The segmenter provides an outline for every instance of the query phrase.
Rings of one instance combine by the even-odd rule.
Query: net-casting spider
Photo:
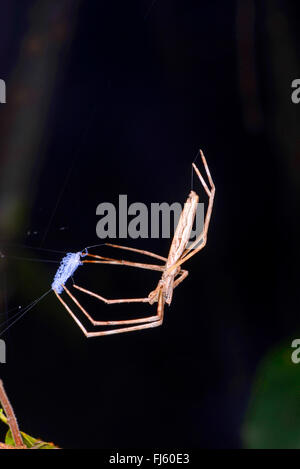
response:
[[[193,167],[205,191],[209,197],[209,201],[202,232],[187,249],[199,199],[198,195],[192,190],[189,195],[180,216],[167,258],[161,256],[148,251],[107,243],[105,244],[114,248],[136,252],[164,261],[164,265],[149,264],[109,258],[89,253],[87,249],[80,252],[67,254],[63,259],[52,284],[52,289],[57,297],[83,332],[87,338],[139,330],[160,326],[163,321],[165,303],[171,304],[174,289],[187,277],[188,271],[182,269],[181,265],[206,246],[208,228],[212,211],[215,192],[215,187],[203,152],[199,150],[209,182],[209,188],[197,167],[193,162]],[[70,278],[80,264],[93,263],[123,265],[145,269],[158,271],[162,273],[156,288],[143,298],[117,299],[107,299],[100,295],[73,283],[73,288],[98,299],[108,304],[127,303],[158,303],[156,315],[139,318],[122,320],[104,321],[95,320],[80,303],[65,285],[66,281]],[[105,330],[89,332],[60,295],[64,291],[83,313],[93,326],[121,326]]]

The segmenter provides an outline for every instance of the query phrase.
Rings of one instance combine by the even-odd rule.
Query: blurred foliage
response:
[[[289,344],[285,343],[269,352],[260,365],[257,372],[249,407],[242,432],[243,441],[246,448],[265,449],[296,449],[300,448],[300,366],[292,362],[291,357],[293,350]]]

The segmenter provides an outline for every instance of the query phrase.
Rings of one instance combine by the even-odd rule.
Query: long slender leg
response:
[[[159,319],[157,315],[142,318],[126,320],[104,321],[98,321],[93,319],[92,317],[79,302],[71,293],[67,288],[68,287],[64,286],[63,287],[66,292],[76,305],[80,308],[83,313],[89,320],[93,325],[94,326],[115,325],[130,324],[134,324],[150,322],[157,321],[155,320]],[[97,295],[84,289],[80,288],[79,289],[100,299],[99,295]],[[142,299],[142,302],[145,302],[144,299]]]
[[[209,205],[207,210],[207,214],[206,214],[204,227],[202,232],[186,251],[183,253],[182,257],[184,257],[189,251],[197,246],[203,237],[206,237],[211,216],[214,198],[215,192],[215,188],[206,160],[202,151],[200,149],[200,152],[206,172],[211,187],[210,191],[208,188],[199,170],[193,162],[194,169],[206,191],[209,197]]]
[[[105,243],[105,245],[112,247],[135,252],[139,253],[156,258],[160,260],[167,261],[167,258],[156,254],[149,251],[143,250],[138,249],[124,246],[120,245],[113,244],[109,243]]]
[[[161,266],[153,264],[149,264],[133,262],[129,261],[106,258],[101,256],[88,254],[89,257],[92,257],[101,260],[83,260],[80,262],[85,263],[90,263],[109,264],[124,265],[150,270],[154,270],[162,272],[164,270],[165,266]]]
[[[197,166],[193,162],[193,167],[209,197],[209,202],[206,215],[203,229],[201,233],[197,238],[191,245],[188,250],[184,251],[184,252],[179,260],[167,269],[166,273],[169,272],[181,265],[186,261],[197,253],[205,247],[207,239],[207,234],[211,217],[212,210],[213,206],[215,191],[215,187],[209,171],[209,169],[206,160],[202,151],[200,150],[201,157],[210,183],[211,189],[209,190]],[[195,249],[195,247],[202,241],[201,245]]]
[[[173,287],[174,288],[175,288],[187,277],[189,272],[186,270],[182,270],[179,272],[179,276],[175,281]]]
[[[75,315],[64,300],[61,298],[61,294],[60,296],[54,289],[54,292],[56,296],[69,313],[73,319],[85,335],[87,336],[87,332],[86,330],[80,321]]]
[[[210,189],[215,188],[209,169],[207,164],[206,159],[201,149],[200,148],[200,153],[205,170],[211,187],[212,188]],[[209,197],[210,195],[210,191],[205,181],[195,163],[192,163],[192,165],[206,192]]]
[[[77,285],[73,282],[73,287],[78,289],[85,293],[89,294],[108,304],[124,303],[135,302],[149,302],[149,297],[142,298],[122,299],[108,299],[100,295],[83,288]],[[130,263],[131,266],[152,270],[154,266],[156,271],[158,266],[160,271],[164,271],[164,266],[159,266],[146,264],[142,264],[134,265],[137,263]],[[174,288],[180,284],[188,275],[188,271],[182,270],[177,274],[181,276],[174,282]],[[114,261],[109,260],[102,263],[118,264],[122,264],[128,261],[122,261],[112,260]],[[89,261],[94,263],[96,261]]]
[[[71,285],[77,289],[98,299],[108,304],[131,303],[140,302],[149,303],[149,297],[141,298],[119,299],[108,299],[102,296],[84,288],[79,286],[75,284]]]
[[[163,296],[161,291],[159,295],[157,313],[158,311],[159,320],[150,323],[134,326],[117,329],[108,330],[104,331],[92,332],[88,332],[78,318],[77,318],[69,307],[57,292],[54,292],[59,300],[63,305],[77,324],[87,338],[121,333],[157,327],[161,325],[163,321],[164,303]]]

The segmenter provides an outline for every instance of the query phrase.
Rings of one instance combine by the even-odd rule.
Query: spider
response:
[[[180,216],[167,258],[151,252],[124,246],[107,243],[104,244],[113,248],[136,252],[163,261],[164,265],[141,263],[109,258],[89,253],[87,248],[80,252],[67,254],[63,259],[52,284],[52,289],[59,300],[80,328],[87,338],[147,329],[159,326],[163,323],[165,303],[170,305],[172,301],[173,291],[188,275],[188,271],[182,269],[181,265],[206,246],[208,228],[212,211],[215,192],[215,187],[203,152],[199,150],[208,179],[209,188],[194,162],[192,166],[209,198],[209,201],[202,232],[191,245],[187,248],[197,208],[199,197],[192,189],[189,195]],[[158,303],[156,314],[142,318],[108,321],[99,321],[94,319],[80,303],[65,284],[79,266],[88,263],[111,264],[128,266],[162,272],[161,277],[155,289],[143,298],[115,299],[109,299],[78,285],[73,281],[73,288],[98,299],[108,304],[133,303],[147,303],[151,304]],[[93,326],[120,326],[120,327],[97,331],[89,332],[61,296],[62,291],[66,293],[73,302],[83,313]]]

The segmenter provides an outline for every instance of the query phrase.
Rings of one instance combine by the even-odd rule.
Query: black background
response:
[[[185,264],[191,275],[175,292],[171,307],[166,307],[164,324],[161,328],[88,340],[51,293],[3,336],[7,344],[7,365],[1,365],[1,375],[23,430],[65,448],[188,447],[225,448],[242,447],[241,430],[256,367],[266,350],[280,340],[290,341],[291,333],[299,324],[297,302],[296,204],[298,195],[295,173],[299,170],[299,143],[295,142],[290,160],[280,139],[285,129],[273,125],[274,111],[284,123],[284,116],[277,104],[276,74],[267,29],[270,11],[264,2],[255,3],[254,47],[260,115],[249,125],[245,124],[245,106],[239,81],[241,62],[238,57],[237,12],[239,1],[136,1],[80,2],[72,34],[59,63],[39,147],[34,155],[29,181],[23,193],[23,215],[15,230],[3,234],[6,257],[2,299],[4,309],[27,304],[49,289],[56,269],[56,264],[13,259],[8,256],[61,260],[61,255],[11,247],[12,243],[73,252],[102,241],[96,237],[96,207],[101,202],[117,203],[119,194],[128,194],[128,202],[184,202],[191,188],[191,163],[200,147],[204,150],[216,187],[216,198],[206,248]],[[98,266],[79,270],[77,278],[108,298],[143,296],[153,289],[159,277],[156,273],[120,267]],[[30,12],[36,1],[13,2],[4,6],[0,71],[8,86],[8,103],[0,109],[2,122],[13,98],[9,83],[18,74],[17,63],[23,38],[30,26]],[[127,239],[119,243],[167,255],[171,240]],[[296,105],[291,102],[291,81],[297,77],[296,69],[284,70],[282,83],[288,113],[295,113]],[[289,25],[297,51],[294,18],[296,8],[289,2],[273,2]],[[155,306],[136,306],[122,310],[127,314],[154,312]],[[135,260],[141,258],[100,248],[97,252]],[[95,317],[105,317],[110,307],[97,302]],[[206,194],[195,180],[194,186],[203,201],[207,202]]]

